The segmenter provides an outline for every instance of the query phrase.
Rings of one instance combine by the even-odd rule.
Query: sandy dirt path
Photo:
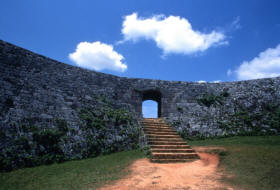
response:
[[[219,159],[217,155],[205,153],[198,153],[201,159],[192,162],[182,163],[172,163],[166,164],[152,163],[147,159],[140,159],[131,164],[129,168],[131,172],[129,175],[113,184],[101,188],[98,190],[215,190],[229,190],[234,189],[227,185],[221,183],[219,179],[221,178],[222,173],[218,172],[217,168],[219,163]]]

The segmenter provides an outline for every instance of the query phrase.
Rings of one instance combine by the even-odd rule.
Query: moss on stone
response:
[[[216,95],[212,93],[206,94],[204,94],[200,97],[199,97],[196,99],[199,104],[202,105],[209,107],[212,105],[216,106],[217,105],[223,105],[224,103],[225,98],[229,97],[230,95],[228,91],[223,91],[218,95]]]

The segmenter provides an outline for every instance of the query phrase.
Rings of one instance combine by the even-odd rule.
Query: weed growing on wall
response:
[[[203,105],[209,107],[212,105],[216,106],[219,105],[223,105],[224,103],[225,98],[229,97],[230,95],[228,91],[222,91],[219,95],[215,95],[212,93],[208,94],[204,94],[200,97],[197,98],[197,102],[201,105]]]

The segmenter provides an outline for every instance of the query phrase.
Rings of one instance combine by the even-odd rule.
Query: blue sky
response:
[[[168,80],[212,82],[217,81],[230,81],[279,76],[280,72],[280,9],[280,0],[236,0],[232,1],[216,0],[143,0],[139,1],[135,0],[102,1],[84,0],[77,1],[65,0],[56,1],[52,0],[11,0],[0,2],[0,39],[14,44],[65,63],[119,76]]]

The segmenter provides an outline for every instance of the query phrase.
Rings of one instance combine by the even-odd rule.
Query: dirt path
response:
[[[129,168],[131,172],[127,177],[116,182],[114,184],[103,187],[99,190],[215,190],[227,190],[234,189],[221,183],[219,180],[222,174],[216,170],[219,163],[219,159],[217,155],[205,153],[198,153],[201,159],[196,161],[184,163],[178,163],[166,164],[152,163],[147,159],[141,159],[134,162]]]

